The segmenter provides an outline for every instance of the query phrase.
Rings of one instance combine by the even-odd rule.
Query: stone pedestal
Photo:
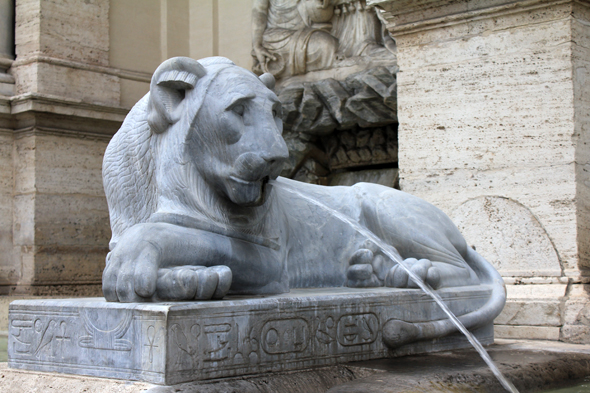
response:
[[[588,282],[590,262],[590,142],[590,121],[588,115],[590,65],[589,39],[590,8],[588,3],[575,1],[439,0],[369,1],[383,8],[382,17],[397,43],[398,59],[399,176],[401,189],[434,203],[453,218],[469,242],[500,271],[508,283],[533,285],[524,298],[547,317],[545,323],[530,313],[520,312],[502,322],[508,324],[515,315],[523,337],[531,337],[523,327],[551,327],[542,336],[556,338],[555,329],[569,323],[562,318],[567,313],[559,306],[568,295],[564,285]],[[519,296],[508,300],[507,310],[515,310],[523,299],[521,290],[507,291]],[[552,301],[547,302],[547,294],[553,294]]]
[[[14,301],[10,306],[9,342],[8,347],[10,367],[40,371],[50,371],[144,381],[161,384],[174,384],[189,381],[300,369],[346,362],[444,350],[469,346],[467,340],[458,333],[436,340],[412,343],[391,351],[383,343],[381,330],[387,320],[396,319],[412,322],[421,322],[446,318],[434,301],[416,289],[371,289],[326,288],[318,289],[294,290],[288,294],[265,297],[230,297],[222,301],[163,303],[107,303],[102,298],[37,301],[25,300]],[[444,289],[439,292],[452,311],[460,315],[479,309],[490,297],[490,287],[482,286]],[[493,328],[489,325],[476,330],[476,336],[485,344],[493,343]]]

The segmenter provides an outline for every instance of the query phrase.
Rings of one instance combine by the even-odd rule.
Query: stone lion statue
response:
[[[178,57],[163,62],[153,75],[149,92],[133,108],[106,150],[103,167],[104,184],[111,220],[112,238],[103,277],[103,292],[108,301],[133,302],[165,300],[219,299],[228,294],[278,294],[296,287],[417,287],[398,263],[385,255],[377,244],[324,208],[299,195],[306,195],[366,228],[395,250],[397,256],[421,279],[434,288],[492,283],[494,289],[489,303],[468,319],[467,324],[490,322],[502,309],[505,299],[502,279],[489,263],[467,244],[451,220],[437,208],[414,196],[379,185],[362,183],[351,187],[326,187],[301,183],[278,177],[283,163],[288,157],[287,147],[282,137],[281,104],[272,90],[274,79],[269,73],[259,77],[222,57],[213,57],[200,60]]]

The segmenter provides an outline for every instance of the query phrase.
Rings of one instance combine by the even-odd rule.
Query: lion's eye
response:
[[[233,111],[237,114],[241,116],[243,116],[245,111],[245,109],[244,105],[240,104],[236,105],[235,105],[230,109]]]
[[[278,115],[278,111],[276,110],[274,110],[272,111],[273,117],[277,117]]]

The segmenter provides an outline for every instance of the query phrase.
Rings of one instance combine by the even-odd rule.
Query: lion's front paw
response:
[[[350,259],[349,263],[350,265],[347,271],[347,278],[348,278],[346,286],[351,287],[375,287],[382,286],[387,273],[386,265],[384,257],[380,254],[376,255],[369,249],[365,248],[361,248],[354,253]]]
[[[165,300],[198,300],[221,299],[227,294],[230,288],[232,280],[232,271],[226,266],[216,266],[210,267],[185,265],[169,268],[159,268],[156,289],[158,299]]]
[[[435,289],[439,288],[441,282],[441,278],[439,269],[433,265],[431,261],[426,259],[422,259],[418,260],[414,258],[409,258],[404,260],[404,265],[424,282],[425,282]],[[405,269],[396,264],[388,272],[385,278],[385,286],[389,287],[404,288],[418,288],[418,285],[409,276]]]

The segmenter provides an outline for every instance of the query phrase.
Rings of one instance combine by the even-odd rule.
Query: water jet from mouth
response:
[[[329,213],[341,221],[349,225],[359,233],[377,245],[382,250],[385,255],[398,264],[419,287],[422,291],[431,297],[441,308],[458,330],[465,335],[468,340],[491,370],[494,375],[497,379],[508,392],[515,393],[519,393],[514,385],[502,375],[498,368],[482,345],[461,322],[454,314],[435,291],[406,266],[393,247],[385,243],[377,236],[368,229],[355,222],[347,216],[327,206],[321,202],[293,188],[289,185],[279,180],[270,180],[269,184],[275,187],[281,188],[286,191],[299,197]]]

